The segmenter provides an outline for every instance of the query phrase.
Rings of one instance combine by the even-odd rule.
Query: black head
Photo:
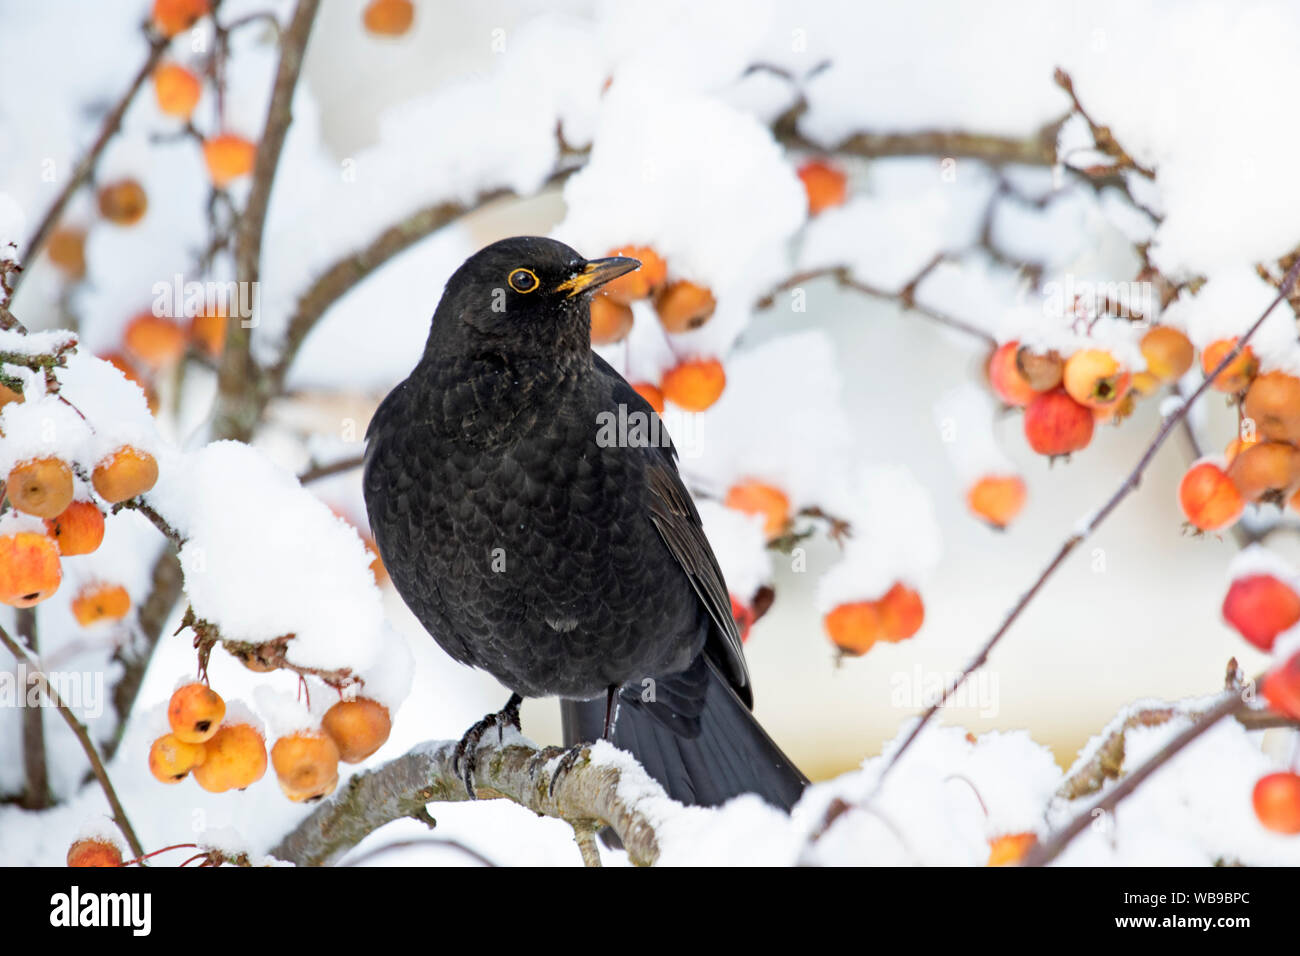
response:
[[[562,242],[540,237],[513,237],[493,243],[471,256],[449,279],[433,319],[426,354],[479,350],[543,356],[589,352],[591,295],[604,284],[641,266],[636,259],[620,257],[587,260]]]

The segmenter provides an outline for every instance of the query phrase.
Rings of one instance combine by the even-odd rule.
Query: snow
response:
[[[1016,260],[1040,264],[1049,271],[1064,269],[1081,256],[1089,244],[1094,242],[1104,220],[1093,196],[1077,186],[1060,192],[1040,208],[1010,199],[999,202],[995,207],[990,226],[990,238],[995,248]]]
[[[728,589],[742,601],[748,601],[761,587],[770,582],[772,575],[772,562],[766,547],[762,516],[744,514],[713,501],[703,500],[697,503],[703,527],[718,562]]]
[[[264,684],[255,689],[254,698],[257,713],[265,720],[270,742],[297,732],[319,732],[321,718],[333,701],[327,693],[312,695],[310,707],[302,694],[293,695]]]
[[[1068,277],[1066,281],[1057,283],[1053,280],[1045,284],[1043,298],[1007,311],[999,328],[998,339],[1002,342],[1015,341],[1041,355],[1053,350],[1064,358],[1084,349],[1101,349],[1109,352],[1129,372],[1145,370],[1146,362],[1140,350],[1140,338],[1145,329],[1138,323],[1105,315],[1077,318],[1066,311],[1076,296],[1100,295],[1099,287],[1083,280],[1076,283]]]
[[[967,487],[985,477],[1017,475],[1017,469],[998,444],[994,429],[997,405],[987,388],[968,382],[945,391],[935,402],[934,417],[942,441],[960,481]]]
[[[793,511],[825,501],[827,490],[850,461],[851,429],[840,399],[842,386],[832,344],[823,331],[811,329],[780,337],[733,354],[727,361],[728,387],[711,408],[690,418],[690,450],[682,452],[680,467],[689,484],[721,499],[736,482],[750,477],[776,486],[788,496]],[[669,421],[670,431],[680,449],[684,441]],[[780,443],[769,440],[774,433],[783,436]]]
[[[800,123],[800,130],[827,147],[862,129],[900,131],[975,128],[1002,135],[1023,136],[1063,114],[1068,107],[1063,95],[1049,82],[1025,83],[1025,76],[1051,78],[1058,42],[1068,36],[1073,17],[1028,0],[1011,0],[986,8],[930,0],[899,5],[804,3],[784,7],[780,20],[805,29],[809,52],[801,59],[810,65],[828,57],[834,64],[806,83],[810,110]],[[1033,43],[1016,42],[1023,37],[1034,37]],[[782,39],[790,50],[789,32]],[[880,91],[880,95],[864,95],[864,91]]]
[[[849,481],[825,500],[827,511],[850,523],[853,532],[844,543],[842,558],[818,582],[814,604],[823,615],[842,603],[876,600],[884,595],[897,581],[919,590],[939,562],[942,552],[942,537],[935,511],[927,490],[904,465],[860,466]]]
[[[58,394],[47,393],[43,376],[21,369],[18,374],[24,381],[24,401],[11,403],[0,412],[0,425],[6,439],[0,446],[0,472],[7,474],[15,464],[49,456],[80,464],[88,475],[102,459],[126,445],[151,453],[158,452],[160,439],[141,390],[110,364],[80,352],[67,356],[66,367],[57,371],[60,387]],[[58,337],[48,336],[42,348]]]
[[[1089,13],[1107,26],[1100,51],[1077,45],[1063,60],[1081,100],[1139,162],[1154,168],[1166,215],[1157,231],[1152,256],[1158,266],[1174,275],[1215,274],[1221,269],[1276,259],[1295,245],[1294,223],[1300,214],[1300,191],[1286,186],[1292,176],[1286,157],[1300,148],[1300,130],[1280,119],[1292,108],[1287,92],[1300,77],[1288,40],[1300,26],[1300,12],[1294,5],[1268,0],[1225,5],[1203,1],[1181,7],[1157,0],[1134,4],[1110,0]],[[1249,141],[1252,145],[1245,155],[1236,144]],[[1151,44],[1152,30],[1159,30],[1160,43]]]
[[[234,442],[215,442],[193,453],[169,455],[157,486],[146,497],[186,540],[179,552],[188,596],[197,616],[216,625],[226,639],[261,643],[291,634],[286,656],[292,663],[310,668],[364,670],[374,663],[382,643],[383,613],[369,565],[371,558],[353,528],[332,513],[324,503],[303,492],[295,477],[250,447]]]
[[[1229,579],[1234,581],[1241,578],[1262,575],[1270,575],[1295,587],[1300,584],[1300,574],[1292,563],[1274,551],[1260,544],[1251,544],[1235,555],[1229,563],[1227,571]]]
[[[19,261],[19,250],[26,239],[26,217],[22,208],[16,199],[7,192],[0,192],[0,260]]]
[[[162,441],[144,395],[139,386],[129,380],[113,365],[82,352],[68,357],[66,368],[59,372],[60,394],[83,413],[93,432],[83,453],[85,462],[90,468],[126,444],[156,456],[161,453]]]
[[[0,330],[0,351],[7,354],[27,356],[37,356],[58,354],[72,348],[77,342],[77,336],[70,331],[60,329],[23,333],[16,330]]]
[[[391,715],[395,715],[398,709],[406,699],[412,686],[414,661],[411,651],[405,639],[386,624],[381,639],[381,643],[373,663],[360,672],[361,683],[357,695],[372,699],[386,707]]]
[[[0,473],[7,474],[18,464],[51,457],[75,460],[84,458],[84,449],[92,441],[92,433],[88,425],[72,407],[55,396],[43,394],[43,380],[36,376],[29,376],[24,385],[25,401],[7,404],[0,413],[0,427],[6,439],[0,445]]]
[[[962,168],[952,183],[943,181],[941,164],[929,159],[883,161],[874,163],[867,193],[850,199],[844,206],[823,212],[809,224],[798,261],[800,271],[845,265],[861,281],[886,291],[897,291],[920,274],[937,253],[962,250],[978,240],[981,213],[995,187],[990,173],[974,163]]]
[[[703,355],[718,354],[727,348],[748,318],[748,310],[768,273],[760,267],[804,223],[806,196],[791,164],[764,125],[710,97],[646,86],[620,78],[602,98],[591,156],[586,166],[565,184],[566,215],[553,236],[593,257],[627,244],[649,245],[667,261],[670,279],[687,279],[712,289],[718,306],[710,322],[689,336],[689,349]]]
[[[959,317],[979,329],[995,336],[1002,328],[1006,313],[1024,303],[1027,293],[1026,282],[1013,270],[995,262],[987,254],[975,253],[956,260],[944,260],[929,272],[917,287],[916,300],[919,305],[945,314]],[[963,334],[953,333],[954,339],[967,347],[975,340]]]

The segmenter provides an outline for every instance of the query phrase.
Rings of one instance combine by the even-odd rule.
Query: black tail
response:
[[[687,672],[654,682],[653,694],[638,684],[628,684],[622,689],[612,739],[615,746],[631,753],[674,799],[689,805],[716,806],[739,794],[754,793],[787,812],[801,796],[809,781],[769,737],[712,662],[702,654]],[[585,701],[561,701],[565,746],[601,738],[606,708],[604,699]]]

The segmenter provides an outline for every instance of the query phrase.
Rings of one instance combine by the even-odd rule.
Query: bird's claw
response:
[[[550,777],[548,785],[548,798],[553,798],[555,789],[560,779],[569,773],[581,758],[587,755],[588,744],[578,744],[568,748],[549,747],[540,752],[542,766],[559,757],[558,762]]]
[[[473,775],[477,766],[478,750],[482,737],[494,726],[498,731],[498,743],[504,743],[504,727],[509,726],[517,730],[521,729],[519,710],[521,700],[516,695],[512,697],[501,711],[487,715],[470,727],[457,744],[453,754],[453,767],[460,776],[470,800],[478,799],[473,784]]]

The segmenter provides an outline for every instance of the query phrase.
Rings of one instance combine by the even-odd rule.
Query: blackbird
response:
[[[519,236],[492,244],[470,257],[451,277],[433,316],[425,350],[413,372],[384,399],[368,428],[363,491],[375,540],[397,592],[450,657],[493,674],[512,694],[505,708],[474,725],[457,747],[457,764],[471,794],[476,747],[485,731],[517,725],[523,697],[561,697],[566,747],[561,772],[571,766],[582,745],[602,737],[632,754],[679,802],[712,806],[749,791],[786,810],[797,800],[808,781],[753,719],[750,681],[726,585],[676,465],[676,452],[663,429],[623,429],[627,436],[655,436],[655,441],[610,441],[609,414],[656,416],[650,405],[590,347],[590,301],[597,288],[641,264],[623,256],[588,260],[558,241]]]

